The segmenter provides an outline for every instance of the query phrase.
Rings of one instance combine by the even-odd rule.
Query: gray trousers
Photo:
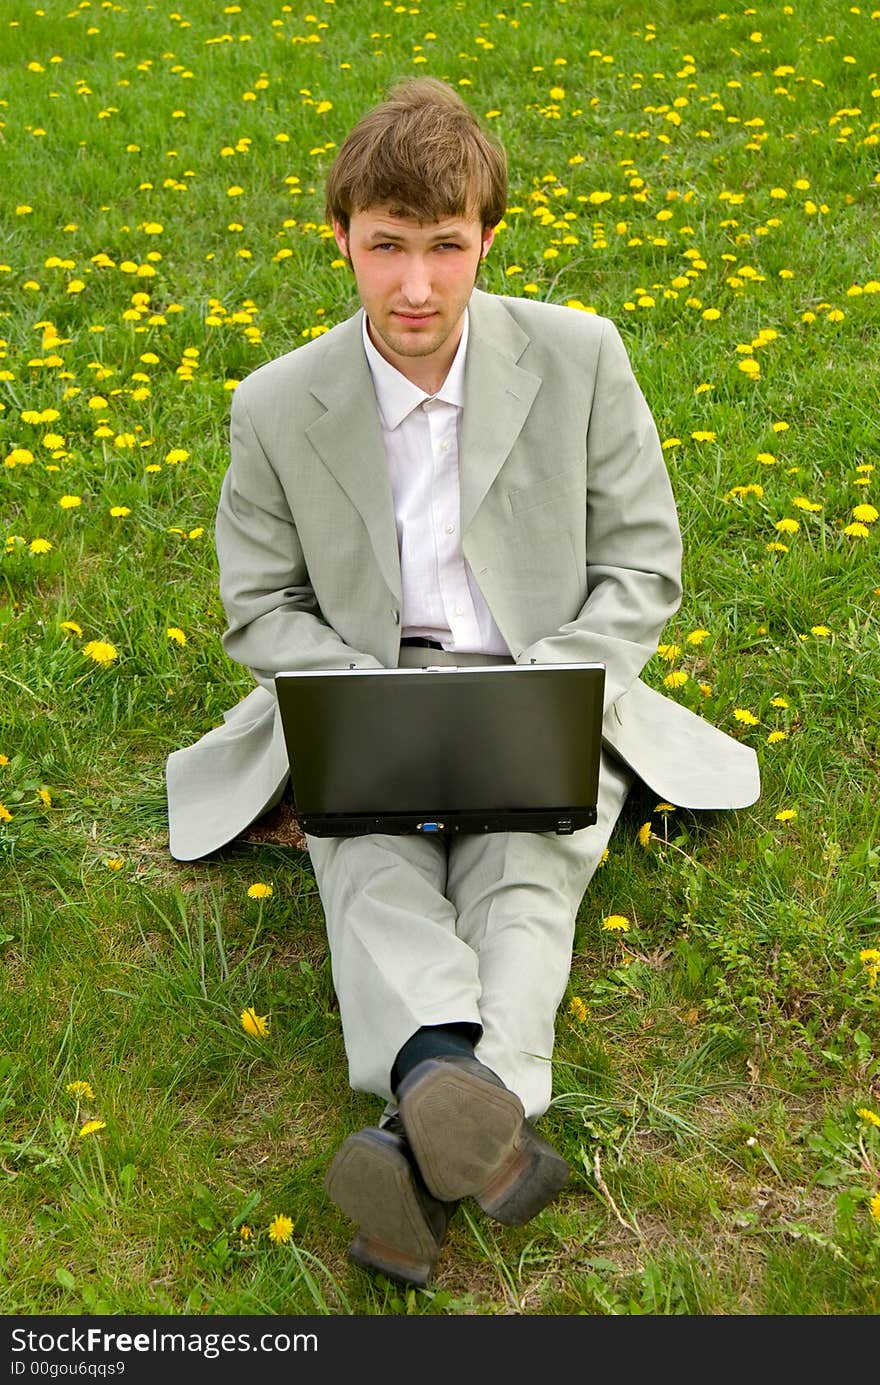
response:
[[[502,832],[448,837],[369,835],[356,838],[307,838],[323,908],[352,1088],[390,1099],[390,1070],[402,1045],[420,1026],[473,1021],[484,1031],[475,1052],[519,1096],[530,1119],[542,1115],[550,1103],[555,1016],[569,977],[576,913],[627,797],[634,776],[614,755],[602,751],[597,824],[571,834]]]

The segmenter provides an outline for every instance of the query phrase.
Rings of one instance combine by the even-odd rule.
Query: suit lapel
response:
[[[328,411],[305,430],[310,441],[364,521],[381,573],[396,600],[402,600],[397,534],[391,486],[375,393],[362,342],[361,312],[337,327],[332,348],[325,354],[321,369],[310,380],[310,389]]]
[[[460,463],[461,495],[461,531],[466,531],[519,436],[541,384],[540,378],[516,365],[530,339],[507,312],[501,300],[475,289],[469,304],[470,328],[466,368]]]

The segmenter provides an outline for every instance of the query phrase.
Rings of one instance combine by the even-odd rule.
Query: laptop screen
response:
[[[598,785],[604,667],[596,664],[506,665],[451,668],[282,672],[275,679],[289,759],[296,810],[306,830],[320,832],[315,824],[336,825],[341,831],[374,830],[424,830],[425,821],[444,823],[444,830],[502,830],[465,824],[476,819],[522,825],[524,815],[546,814],[548,826],[562,811],[595,809]],[[347,819],[368,819],[369,828],[348,827]]]

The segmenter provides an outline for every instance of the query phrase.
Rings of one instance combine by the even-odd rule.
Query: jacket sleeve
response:
[[[221,596],[228,623],[221,643],[229,657],[249,668],[258,683],[274,693],[274,675],[281,670],[381,667],[374,656],[350,648],[322,617],[310,580],[294,520],[278,477],[260,441],[243,399],[233,395],[230,429],[231,461],[222,485],[215,527]]]
[[[606,321],[600,346],[587,436],[586,599],[576,618],[533,643],[519,655],[518,662],[602,662],[606,668],[605,707],[607,711],[627,689],[656,650],[658,636],[681,602],[681,539],[674,499],[655,423],[632,371],[623,342],[613,324]]]

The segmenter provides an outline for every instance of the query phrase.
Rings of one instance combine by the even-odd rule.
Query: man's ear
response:
[[[484,227],[482,233],[482,244],[481,259],[485,259],[494,240],[495,234],[495,227]]]
[[[333,231],[336,242],[342,256],[347,259],[349,258],[348,241],[347,233],[339,221],[335,220],[332,223]]]

